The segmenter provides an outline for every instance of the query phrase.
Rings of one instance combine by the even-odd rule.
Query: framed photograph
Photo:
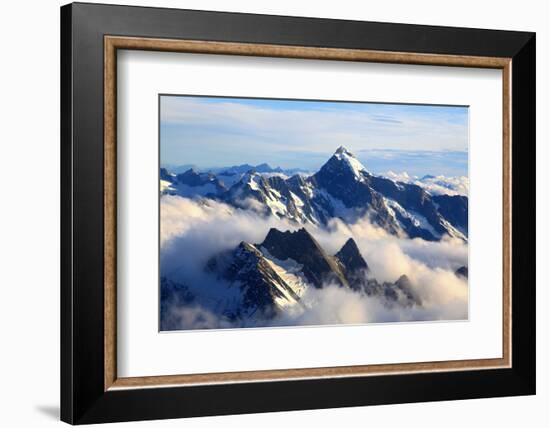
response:
[[[62,197],[61,368],[61,420],[75,424],[535,394],[535,37],[534,33],[75,3],[61,8],[61,193]]]

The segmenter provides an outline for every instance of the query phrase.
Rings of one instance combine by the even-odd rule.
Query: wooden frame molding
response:
[[[506,368],[511,367],[512,321],[511,317],[512,237],[511,195],[512,189],[511,141],[512,87],[512,62],[510,58],[429,54],[292,46],[243,43],[105,36],[104,41],[104,359],[104,390],[133,388],[198,385],[320,378],[355,377],[385,374],[390,375],[410,373]],[[487,68],[501,69],[503,80],[503,289],[503,341],[502,358],[393,364],[257,371],[121,378],[117,378],[116,355],[117,332],[116,311],[116,256],[117,252],[116,233],[117,222],[116,197],[117,182],[116,159],[116,121],[117,49],[253,56],[411,64]]]

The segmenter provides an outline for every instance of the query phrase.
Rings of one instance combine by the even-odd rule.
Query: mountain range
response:
[[[308,302],[302,299],[309,287],[320,289],[330,286],[342,287],[364,295],[380,297],[386,306],[422,306],[421,300],[414,290],[408,277],[404,274],[394,282],[379,282],[371,277],[369,268],[352,237],[348,240],[336,254],[330,256],[304,227],[294,231],[283,231],[271,228],[262,243],[255,244],[242,241],[234,248],[215,255],[204,266],[204,271],[226,284],[226,289],[214,296],[202,293],[201,288],[190,286],[165,277],[161,277],[161,303],[166,308],[173,304],[197,305],[219,315],[226,323],[237,323],[257,326],[268,325],[272,319],[290,308],[299,311],[307,308]],[[179,324],[173,322],[168,311],[161,311],[161,329],[166,330],[178,329]]]
[[[432,193],[419,184],[373,175],[346,147],[339,147],[319,170],[311,174],[294,173],[264,164],[253,166],[246,164],[216,170],[202,171],[192,167],[178,173],[160,168],[161,194],[192,198],[202,203],[209,199],[226,204],[237,210],[251,210],[260,218],[272,216],[284,220],[268,230],[261,243],[243,241],[225,251],[209,253],[198,266],[201,274],[193,279],[180,270],[161,272],[161,330],[178,330],[184,328],[213,328],[273,325],[285,315],[302,313],[312,308],[312,296],[330,287],[341,288],[360,297],[374,297],[388,308],[422,308],[425,304],[417,292],[419,284],[413,284],[406,274],[387,282],[377,280],[354,239],[350,237],[335,254],[327,252],[310,232],[330,226],[336,218],[350,225],[366,217],[373,224],[391,234],[403,238],[420,238],[429,242],[452,238],[468,243],[468,197],[460,195]],[[459,278],[468,280],[468,266],[460,266],[454,273]],[[190,308],[182,321],[180,308]]]
[[[161,168],[161,193],[192,197],[204,197],[214,199],[242,209],[250,209],[264,215],[271,215],[304,225],[325,226],[332,220],[338,218],[348,224],[366,216],[375,225],[394,235],[410,238],[420,238],[430,241],[436,241],[449,237],[468,242],[468,197],[460,195],[432,194],[417,184],[407,183],[371,174],[351,152],[344,147],[340,147],[318,171],[310,175],[296,174],[289,176],[264,164],[249,168],[247,164],[222,170],[217,173],[197,171],[193,168],[177,175]]]

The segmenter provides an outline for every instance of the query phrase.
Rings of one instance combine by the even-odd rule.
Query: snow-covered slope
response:
[[[328,255],[311,234],[304,228],[293,232],[271,229],[261,244],[242,242],[233,249],[216,255],[207,262],[205,270],[216,278],[217,284],[212,287],[182,284],[164,276],[161,281],[161,300],[166,316],[161,321],[164,331],[178,327],[170,322],[170,305],[195,305],[208,310],[229,323],[259,326],[268,325],[271,319],[290,310],[298,313],[308,309],[308,302],[302,299],[308,289],[319,289],[329,286],[339,286],[364,295],[379,297],[387,305],[413,306],[422,304],[406,276],[402,276],[394,283],[380,283],[369,275],[369,269],[354,240],[350,238],[334,256]]]
[[[295,175],[287,179],[279,177],[264,177],[258,174],[252,183],[249,175],[241,180],[219,197],[236,206],[242,206],[242,198],[248,199],[248,204],[262,209],[266,213],[305,224],[325,225],[331,218],[340,218],[346,222],[353,222],[363,216],[368,215],[373,223],[393,234],[429,240],[438,240],[446,236],[467,240],[467,199],[461,196],[451,197],[446,195],[432,196],[421,187],[414,184],[397,182],[370,174],[351,152],[340,146],[334,154],[322,167],[318,172],[309,177]],[[466,213],[465,215],[451,215],[457,212]],[[260,204],[250,204],[250,199]]]
[[[339,218],[348,223],[354,222],[361,217],[368,216],[371,222],[392,234],[412,238],[421,238],[427,240],[439,240],[447,236],[467,241],[468,231],[468,198],[462,195],[432,194],[422,186],[373,175],[365,167],[349,150],[341,146],[315,174],[309,176],[295,175],[288,177],[278,174],[263,174],[254,170],[238,174],[238,179],[231,181],[224,175],[217,177],[211,174],[197,174],[198,178],[187,172],[187,180],[182,180],[180,174],[174,178],[176,184],[161,183],[166,193],[174,192],[183,196],[206,196],[218,199],[239,208],[250,209],[265,215],[271,215],[301,224],[326,225],[332,218]],[[226,182],[231,184],[227,189]]]

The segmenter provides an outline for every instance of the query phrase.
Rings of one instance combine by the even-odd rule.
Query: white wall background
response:
[[[58,425],[59,389],[59,43],[59,6],[64,3],[57,0],[30,0],[23,2],[4,2],[0,8],[1,55],[0,78],[0,175],[2,207],[0,211],[0,338],[0,422],[5,427],[40,427]],[[128,4],[304,16],[537,31],[537,102],[538,250],[537,263],[542,269],[550,256],[546,239],[550,239],[548,223],[543,217],[550,207],[543,184],[550,185],[550,169],[546,166],[550,159],[548,118],[549,114],[549,74],[550,30],[545,2],[533,0],[513,1],[506,0],[481,2],[476,0],[446,3],[435,0],[364,2],[352,0],[299,2],[295,0],[259,1],[245,0],[148,0],[123,2]],[[454,427],[493,425],[498,427],[543,426],[550,420],[544,406],[550,404],[549,331],[550,317],[544,303],[550,298],[547,272],[540,268],[537,276],[538,310],[538,396],[356,408],[149,422],[138,423],[142,426],[230,427],[329,426],[361,426]],[[124,426],[139,426],[135,423]]]

